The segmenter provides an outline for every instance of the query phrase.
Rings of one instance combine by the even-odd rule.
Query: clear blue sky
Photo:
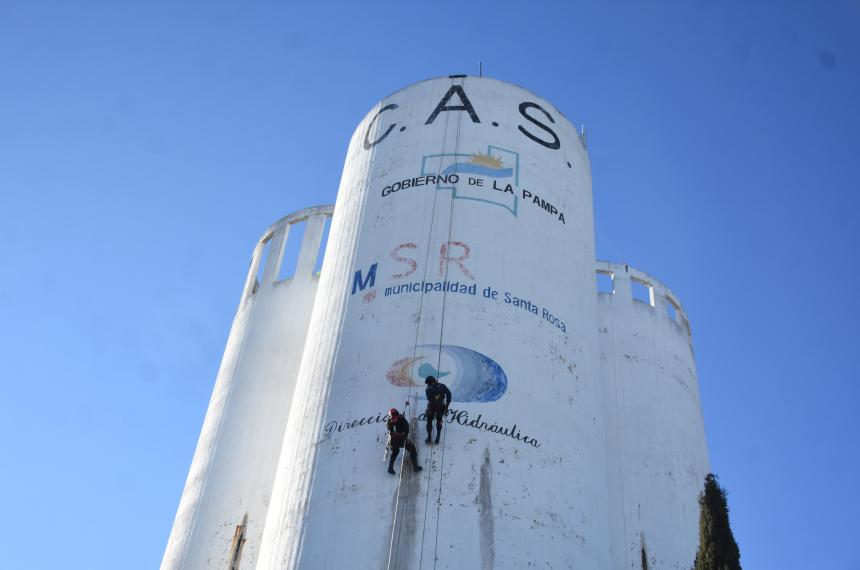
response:
[[[729,492],[732,522],[746,569],[860,569],[857,475],[860,470],[857,343],[860,227],[860,1],[656,2],[441,2],[53,2],[0,0],[0,440],[0,530],[5,568],[152,569],[160,563],[256,238],[277,217],[307,206],[333,202],[351,130],[376,101],[400,87],[431,76],[477,72],[528,87],[589,128],[599,257],[625,261],[658,277],[679,295],[691,318],[712,466]]]

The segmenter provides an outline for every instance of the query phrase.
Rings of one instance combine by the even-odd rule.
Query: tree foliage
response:
[[[739,549],[730,527],[726,493],[724,489],[719,485],[714,474],[708,474],[705,479],[704,489],[698,500],[700,507],[699,532],[699,546],[694,563],[693,570],[741,570]]]

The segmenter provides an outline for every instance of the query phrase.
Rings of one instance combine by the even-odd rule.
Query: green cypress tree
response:
[[[730,527],[726,494],[725,490],[720,486],[713,474],[708,474],[705,479],[704,489],[698,500],[700,507],[699,534],[699,545],[694,564],[693,570],[741,570],[739,549]]]

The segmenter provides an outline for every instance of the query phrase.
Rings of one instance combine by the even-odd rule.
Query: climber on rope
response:
[[[447,413],[452,397],[450,391],[446,385],[438,382],[434,376],[427,376],[425,383],[427,387],[425,392],[428,403],[426,411],[427,425],[427,439],[424,441],[431,444],[433,421],[435,418],[437,431],[435,439],[437,445],[440,441],[441,432],[443,423],[443,418]]]
[[[399,454],[401,448],[405,446],[410,455],[413,466],[413,470],[417,472],[423,469],[418,463],[417,456],[417,451],[413,443],[408,439],[409,429],[409,421],[399,413],[397,409],[391,408],[389,411],[389,418],[386,423],[389,438],[388,445],[391,451],[388,469],[388,473],[395,474],[394,465],[395,460]]]

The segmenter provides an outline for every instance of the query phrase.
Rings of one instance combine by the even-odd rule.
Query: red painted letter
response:
[[[417,264],[415,260],[411,258],[402,257],[398,255],[399,250],[406,248],[407,249],[417,249],[417,245],[410,242],[398,246],[391,252],[390,257],[398,262],[409,264],[410,268],[407,272],[392,275],[393,278],[400,279],[404,278],[415,272],[417,268]]]
[[[463,263],[469,257],[470,249],[465,243],[457,241],[442,243],[440,250],[440,276],[445,276],[446,267],[449,262],[453,262],[458,265],[463,274],[469,279],[474,280],[473,276]],[[462,248],[462,254],[458,257],[449,257],[449,251],[451,247],[458,247]]]

